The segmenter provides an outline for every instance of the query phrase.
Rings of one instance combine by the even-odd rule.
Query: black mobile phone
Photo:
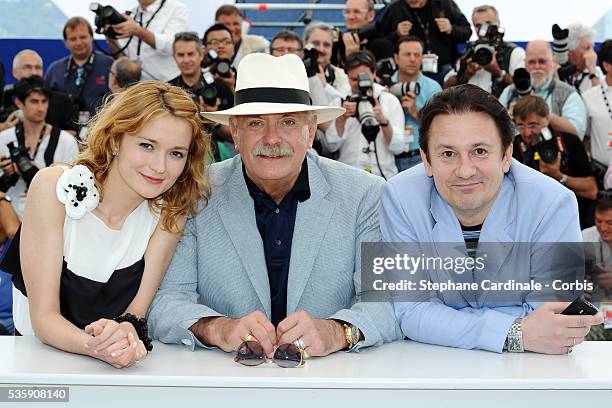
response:
[[[561,314],[568,315],[594,315],[598,313],[598,309],[594,305],[587,301],[579,297],[572,302],[566,309],[561,312]]]

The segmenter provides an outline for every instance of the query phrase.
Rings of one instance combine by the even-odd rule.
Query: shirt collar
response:
[[[304,158],[300,173],[292,189],[286,194],[288,195],[293,193],[300,202],[308,200],[311,194],[309,184],[307,158]],[[271,200],[268,194],[264,192],[248,177],[245,166],[243,161],[242,166],[242,170],[249,193],[254,200],[258,200],[262,198],[267,198]]]

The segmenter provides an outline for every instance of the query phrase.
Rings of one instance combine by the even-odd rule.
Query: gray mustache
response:
[[[294,155],[294,150],[290,146],[276,145],[262,144],[258,144],[252,151],[253,156],[260,156],[283,157],[290,157]]]

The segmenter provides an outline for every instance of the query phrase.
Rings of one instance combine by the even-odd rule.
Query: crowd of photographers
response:
[[[313,104],[345,107],[347,113],[332,122],[319,125],[314,146],[318,153],[387,178],[419,163],[419,111],[437,91],[459,84],[472,83],[495,95],[507,107],[516,124],[514,158],[554,178],[576,193],[579,202],[582,227],[593,226],[596,200],[609,186],[612,175],[608,170],[612,154],[612,40],[604,41],[598,54],[594,51],[594,30],[581,24],[552,28],[553,43],[534,39],[524,48],[505,41],[499,13],[492,5],[476,6],[471,15],[472,26],[453,0],[395,0],[377,15],[372,0],[347,0],[343,12],[345,27],[339,30],[325,22],[309,22],[301,36],[290,30],[279,31],[271,40],[243,33],[243,14],[233,5],[223,5],[215,12],[215,24],[202,33],[188,31],[188,8],[178,0],[139,0],[133,9],[123,14],[109,6],[93,3],[90,8],[95,14],[95,32],[105,35],[111,54],[94,50],[94,29],[84,17],[70,17],[62,32],[69,55],[50,64],[43,78],[43,60],[35,50],[22,50],[14,56],[12,72],[18,83],[4,86],[0,100],[0,165],[4,173],[0,176],[1,201],[11,201],[19,218],[30,175],[56,161],[71,161],[79,151],[77,141],[86,141],[88,120],[111,94],[140,80],[155,79],[188,89],[203,112],[232,108],[237,67],[244,54],[264,52],[277,56],[292,53],[303,59],[308,76]],[[220,161],[236,154],[227,126],[210,125],[215,160]],[[469,42],[473,30],[477,40]]]

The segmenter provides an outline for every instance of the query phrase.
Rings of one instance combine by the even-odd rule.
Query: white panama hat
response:
[[[278,57],[263,53],[252,53],[243,58],[238,67],[236,88],[234,98],[234,107],[226,110],[214,112],[202,112],[201,115],[205,118],[224,125],[228,125],[230,117],[244,115],[256,115],[311,111],[317,114],[317,124],[331,121],[343,114],[345,110],[339,107],[315,106],[311,104],[307,74],[302,60],[293,53]]]

